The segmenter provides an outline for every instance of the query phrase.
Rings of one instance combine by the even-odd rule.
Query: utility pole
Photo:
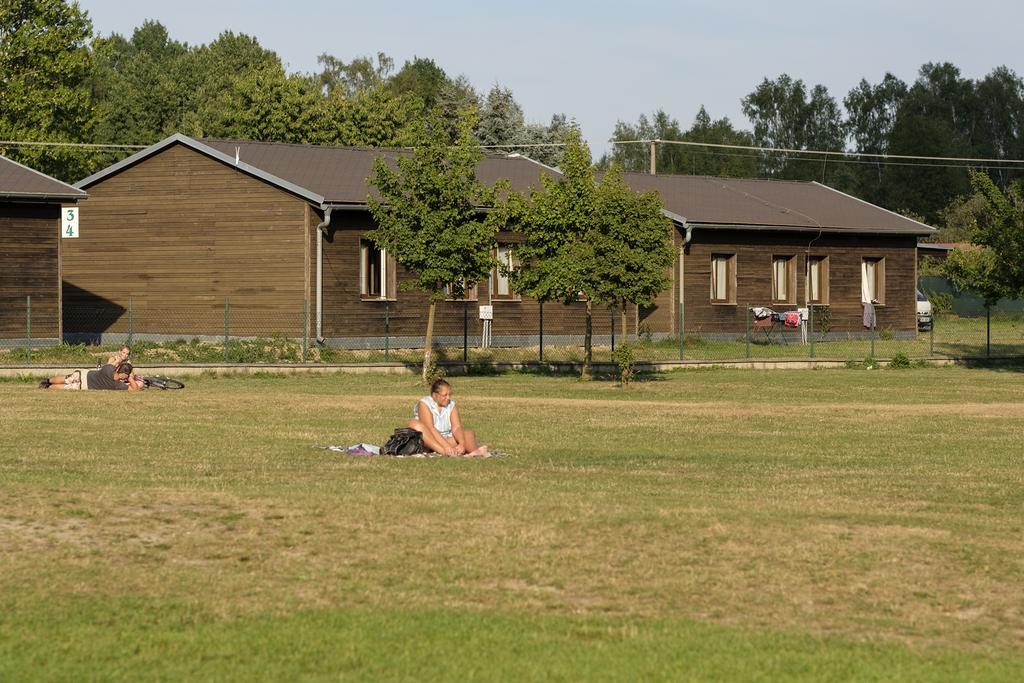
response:
[[[656,144],[660,141],[656,139],[650,141],[650,175],[656,175]]]

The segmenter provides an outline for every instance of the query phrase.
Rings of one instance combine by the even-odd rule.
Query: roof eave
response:
[[[87,199],[88,195],[84,192],[80,194],[49,194],[27,193],[20,193],[0,192],[0,199],[7,200],[33,202],[72,201],[82,201]]]
[[[705,223],[690,221],[689,225],[695,228],[725,230],[769,231],[778,232],[818,232],[834,234],[861,234],[884,235],[931,235],[935,229],[922,225],[924,229],[894,229],[872,228],[860,228],[829,226],[793,226],[746,224]]]

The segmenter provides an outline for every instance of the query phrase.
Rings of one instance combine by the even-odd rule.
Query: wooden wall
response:
[[[804,255],[827,256],[829,264],[829,304],[832,332],[863,333],[863,307],[861,301],[861,259],[885,257],[885,305],[876,307],[878,329],[911,332],[916,331],[916,236],[855,235],[818,234],[695,229],[684,259],[685,328],[687,333],[732,333],[744,331],[746,306],[767,306],[777,310],[794,310],[804,302],[806,265]],[[712,304],[710,300],[711,255],[718,253],[736,253],[736,305]],[[796,257],[796,304],[786,305],[772,303],[772,255],[792,255]]]
[[[365,211],[335,211],[332,216],[330,239],[324,241],[324,279],[323,332],[326,337],[383,336],[386,309],[389,333],[393,336],[420,336],[424,334],[429,303],[425,295],[419,291],[398,289],[395,301],[361,300],[359,285],[359,242],[366,232],[374,227],[371,215]],[[468,335],[475,336],[482,332],[478,306],[493,304],[492,336],[532,336],[538,334],[540,321],[539,303],[527,297],[516,300],[491,299],[489,282],[479,283],[476,301],[446,301],[438,304],[435,323],[435,335],[462,337],[464,314],[468,320]],[[544,306],[544,335],[583,335],[585,330],[585,303],[568,304],[548,303]],[[610,316],[607,309],[595,310],[595,334],[609,334]],[[315,233],[311,232],[310,245],[313,287],[310,291],[310,301],[315,303]],[[503,232],[498,235],[498,243],[516,243],[522,236]],[[631,306],[627,325],[632,335],[636,330],[636,310]],[[398,267],[398,284],[410,281],[411,277]],[[323,217],[316,214],[312,223],[314,227]],[[616,335],[620,331],[617,320]]]
[[[60,204],[34,204],[1,202],[0,207],[0,338],[21,339],[26,337],[27,296],[31,296],[32,319],[31,332],[33,338],[60,339]]]
[[[124,331],[127,324],[127,310],[131,296],[134,331],[168,334],[223,334],[224,300],[230,300],[231,334],[302,334],[303,296],[308,287],[306,241],[309,230],[306,202],[181,145],[175,145],[87,188],[90,195],[80,214],[80,237],[64,244],[64,296],[68,331]],[[89,329],[92,308],[113,311],[102,330]]]

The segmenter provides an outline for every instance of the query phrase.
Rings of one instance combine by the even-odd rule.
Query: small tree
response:
[[[525,241],[516,252],[521,266],[509,275],[514,289],[542,301],[561,300],[568,303],[584,296],[586,303],[585,354],[582,377],[591,377],[593,313],[593,304],[607,305],[630,302],[648,305],[667,282],[666,271],[672,261],[669,225],[661,213],[662,204],[655,193],[635,194],[626,186],[618,169],[613,167],[597,184],[590,162],[590,153],[577,128],[572,128],[566,136],[561,178],[541,177],[541,188],[531,191],[529,199],[514,194],[509,200],[506,225],[525,234]],[[625,315],[623,311],[623,329],[625,333]]]
[[[496,227],[494,219],[481,220],[479,207],[493,205],[496,189],[483,187],[476,179],[475,170],[482,154],[471,138],[475,114],[469,110],[460,117],[458,138],[452,145],[442,119],[432,113],[415,125],[414,132],[417,143],[411,155],[397,157],[394,168],[382,159],[377,159],[369,182],[379,190],[379,198],[368,197],[369,210],[379,226],[366,234],[379,248],[388,251],[415,279],[402,285],[402,289],[418,289],[428,294],[429,306],[425,336],[422,378],[425,383],[433,366],[432,341],[436,303],[445,298],[447,286],[458,296],[462,296],[465,288],[487,278],[495,262],[492,252],[495,245]]]

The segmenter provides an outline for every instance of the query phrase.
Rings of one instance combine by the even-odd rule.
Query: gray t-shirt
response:
[[[118,381],[114,379],[115,367],[110,364],[105,364],[101,369],[90,371],[87,375],[87,384],[89,390],[128,390],[127,383]]]

